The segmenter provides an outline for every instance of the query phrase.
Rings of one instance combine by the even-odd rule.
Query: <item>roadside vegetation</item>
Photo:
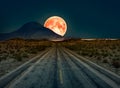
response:
[[[120,40],[107,40],[103,39],[99,40],[101,39],[97,40],[85,40],[77,39],[75,40],[67,40],[63,42],[62,43],[63,46],[73,51],[74,51],[80,55],[84,57],[85,57],[91,61],[93,61],[93,62],[98,64],[99,65],[100,65],[105,68],[112,71],[117,74],[120,75]]]
[[[25,62],[29,60],[36,55],[39,54],[39,53],[47,48],[51,47],[51,42],[46,40],[32,40],[16,39],[10,39],[12,40],[2,41],[0,43],[0,76],[1,76],[9,72]]]

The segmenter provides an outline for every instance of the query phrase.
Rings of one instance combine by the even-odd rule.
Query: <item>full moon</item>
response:
[[[67,29],[67,25],[64,19],[58,16],[51,16],[53,17],[49,17],[46,21],[45,20],[44,27],[48,28],[57,34],[63,36],[65,35]]]

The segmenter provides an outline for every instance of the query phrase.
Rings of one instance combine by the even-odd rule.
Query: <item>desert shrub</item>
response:
[[[45,50],[45,47],[47,46],[39,46],[35,48],[39,51]]]
[[[74,50],[75,48],[71,46],[64,46],[67,48],[71,50]]]
[[[11,54],[14,54],[16,52],[13,50],[9,50],[10,55]]]
[[[5,60],[6,60],[8,56],[6,55],[2,55],[4,56],[0,56],[0,61]]]
[[[96,59],[100,61],[102,60],[101,57],[98,56]]]
[[[17,61],[22,61],[22,57],[21,56],[17,56]]]
[[[108,63],[108,61],[109,60],[105,59],[101,62],[106,63]]]
[[[29,58],[28,53],[24,52],[22,55],[23,58],[28,58],[28,56]]]
[[[116,59],[114,60],[112,60],[112,65],[116,68],[120,68],[120,60]]]
[[[4,60],[2,59],[4,58],[0,56],[0,61]]]
[[[82,52],[81,55],[86,56],[90,53],[87,52]]]
[[[108,55],[108,53],[103,53],[102,55],[105,57],[109,56]]]
[[[21,54],[15,54],[14,57],[14,59],[18,61],[22,61],[22,57]]]
[[[7,50],[4,50],[0,53],[7,53]]]
[[[37,54],[37,49],[33,48],[31,49],[30,49],[29,53],[33,54]]]
[[[89,57],[92,57],[93,55],[94,54],[89,54]]]

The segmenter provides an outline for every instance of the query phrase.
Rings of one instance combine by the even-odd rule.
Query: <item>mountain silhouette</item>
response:
[[[61,36],[55,33],[49,29],[44,27],[40,24],[36,22],[31,22],[24,24],[21,28],[13,32],[9,33],[4,33],[0,34],[0,40],[6,40],[14,38],[18,38],[29,39],[50,39],[48,40],[59,38],[63,38]]]

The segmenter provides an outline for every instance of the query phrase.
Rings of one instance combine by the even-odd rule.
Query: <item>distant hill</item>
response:
[[[48,40],[59,38],[63,38],[59,35],[58,35],[49,29],[44,27],[40,24],[36,22],[31,22],[24,24],[22,27],[15,31],[10,33],[4,33],[0,34],[0,40],[6,40],[14,38],[18,38],[29,39],[50,39]]]

